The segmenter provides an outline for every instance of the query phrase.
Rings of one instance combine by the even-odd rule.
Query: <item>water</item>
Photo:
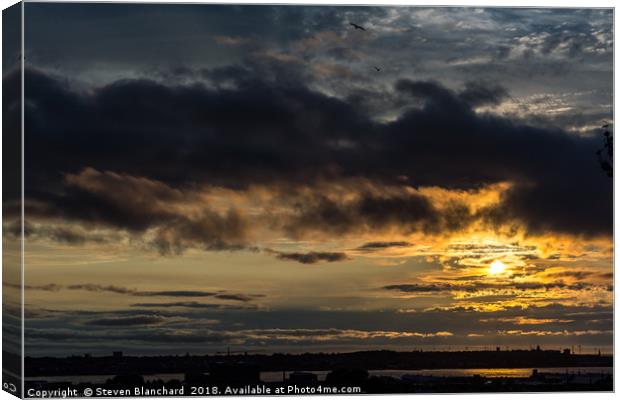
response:
[[[491,378],[507,377],[510,378],[522,378],[531,377],[533,368],[488,368],[484,369],[432,369],[410,370],[369,370],[369,376],[384,376],[396,378],[400,378],[404,375],[418,375],[444,377],[470,377],[474,375],[480,375],[484,377]],[[613,374],[613,367],[581,367],[579,368],[538,368],[539,373],[556,373],[583,374],[594,373]],[[278,372],[261,372],[261,380],[265,382],[282,382],[282,371]],[[324,380],[326,375],[331,371],[305,371],[316,374],[319,380]],[[287,379],[291,371],[286,371]]]
[[[483,369],[437,369],[407,370],[369,370],[369,376],[386,376],[396,378],[400,378],[404,375],[418,375],[444,377],[469,377],[475,375],[480,375],[484,377],[491,378],[507,377],[510,378],[525,378],[531,376],[533,368],[487,368]],[[84,383],[91,383],[96,384],[105,383],[106,380],[114,377],[114,375],[76,375],[72,376],[27,377],[25,381],[70,382],[73,384]],[[598,374],[613,374],[613,367],[580,367],[578,368],[538,368],[539,373],[558,373],[581,374],[595,373]],[[175,379],[181,381],[184,379],[184,374],[171,374],[157,374],[143,375],[145,380],[148,381],[160,379],[164,381],[169,381]],[[269,372],[261,372],[260,377],[261,381],[266,382],[282,382],[283,378],[283,371]],[[305,371],[316,374],[321,382],[326,376],[331,371]],[[287,379],[292,371],[287,371],[284,373]]]

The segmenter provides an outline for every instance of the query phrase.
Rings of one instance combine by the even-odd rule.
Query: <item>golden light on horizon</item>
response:
[[[499,260],[494,260],[490,265],[488,269],[488,273],[494,275],[501,274],[505,271],[507,267],[503,262]]]

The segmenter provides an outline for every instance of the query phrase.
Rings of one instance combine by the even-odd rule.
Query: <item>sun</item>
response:
[[[507,267],[503,262],[499,260],[494,260],[490,265],[488,269],[488,273],[491,274],[495,275],[503,273],[506,269]]]

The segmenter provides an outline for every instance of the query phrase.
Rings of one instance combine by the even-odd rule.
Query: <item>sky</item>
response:
[[[596,152],[603,147],[602,124],[612,124],[612,9],[579,9],[356,7],[74,4],[25,3],[26,355],[106,354],[119,349],[131,354],[205,354],[227,349],[262,353],[386,349],[556,348],[574,347],[612,352],[613,241],[612,181],[600,167]],[[6,86],[18,82],[19,74],[9,71],[2,76]],[[15,218],[5,219],[4,235],[15,234]]]

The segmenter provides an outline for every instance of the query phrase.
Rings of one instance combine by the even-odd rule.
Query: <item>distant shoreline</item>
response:
[[[571,354],[553,350],[513,350],[509,351],[415,351],[411,352],[377,351],[353,352],[349,353],[263,354],[199,355],[171,356],[125,356],[119,353],[114,356],[71,356],[63,358],[47,357],[25,358],[26,377],[49,376],[141,374],[141,375],[175,373],[184,373],[190,371],[208,371],[211,365],[225,363],[233,365],[253,365],[262,372],[291,371],[325,371],[340,368],[362,368],[368,370],[404,370],[413,371],[424,370],[459,369],[544,368],[564,368],[613,367],[613,356],[593,354]]]

